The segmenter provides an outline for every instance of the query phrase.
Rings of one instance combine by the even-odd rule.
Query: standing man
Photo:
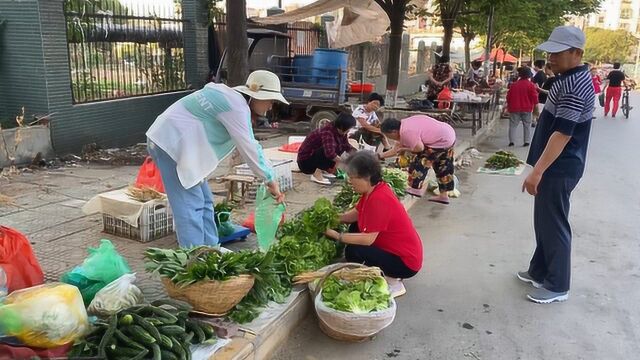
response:
[[[534,65],[535,73],[531,81],[537,86],[538,92],[542,88],[544,84],[547,79],[547,76],[544,70],[545,66],[545,60],[535,60]],[[533,115],[532,127],[534,127],[537,122],[537,119],[542,111],[542,109],[544,106],[544,102],[542,102],[542,92],[539,95],[539,100],[534,110]]]
[[[571,193],[583,175],[591,126],[595,95],[588,67],[581,62],[585,44],[585,35],[579,28],[571,26],[561,26],[554,29],[547,41],[537,48],[548,53],[548,62],[555,74],[559,74],[555,83],[549,92],[548,98],[539,120],[530,149],[527,161],[534,168],[523,183],[523,190],[534,196],[534,226],[537,245],[528,270],[517,274],[519,279],[532,285],[536,288],[526,296],[535,303],[548,303],[567,300],[570,285],[571,229],[568,219]]]
[[[615,118],[619,107],[619,103],[622,93],[622,84],[626,77],[624,73],[620,70],[621,64],[617,62],[613,64],[613,70],[609,72],[609,73],[606,79],[607,83],[606,87],[605,106],[605,117],[608,116],[610,109],[611,109],[611,115]],[[613,99],[613,106],[612,110],[610,106]]]

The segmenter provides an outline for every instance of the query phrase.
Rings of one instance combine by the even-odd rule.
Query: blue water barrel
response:
[[[314,57],[313,55],[297,55],[293,58],[292,65],[293,69],[293,73],[299,75],[294,77],[294,82],[305,83],[310,83],[314,82],[313,79],[312,69],[313,65]]]
[[[346,51],[334,49],[317,49],[314,51],[313,66],[313,74],[316,83],[329,86],[338,86],[338,69],[340,69],[342,73],[340,84],[341,93],[346,92],[347,78],[348,54]]]

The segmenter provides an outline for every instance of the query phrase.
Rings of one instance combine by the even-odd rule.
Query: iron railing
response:
[[[128,6],[118,1],[64,0],[64,11],[66,22],[69,65],[74,103],[84,103],[183,90],[187,88],[185,75],[183,25],[181,1],[162,5],[140,1],[127,2]]]

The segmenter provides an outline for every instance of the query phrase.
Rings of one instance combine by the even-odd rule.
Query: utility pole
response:
[[[484,74],[488,80],[489,76],[489,67],[491,59],[490,60],[491,50],[491,46],[493,35],[494,8],[494,5],[491,5],[488,20],[487,42],[485,51]]]

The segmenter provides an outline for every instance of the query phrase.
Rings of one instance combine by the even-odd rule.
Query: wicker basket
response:
[[[223,316],[243,299],[252,288],[255,280],[253,276],[249,275],[240,275],[224,281],[202,281],[183,287],[176,286],[169,278],[161,278],[169,297],[184,301],[192,305],[195,311],[212,316]]]
[[[244,298],[254,285],[255,279],[253,275],[238,275],[223,281],[214,280],[200,281],[193,284],[182,287],[176,285],[170,279],[163,277],[162,281],[169,297],[187,302],[192,306],[194,311],[203,315],[216,316],[223,316]],[[188,264],[195,260],[201,256],[211,252],[220,252],[219,250],[213,249],[202,249],[194,254]]]
[[[384,310],[366,314],[355,314],[336,310],[326,306],[322,300],[322,286],[325,280],[334,272],[343,268],[350,267],[362,267],[365,265],[349,263],[334,268],[323,277],[315,287],[314,296],[314,307],[319,320],[319,324],[322,331],[328,336],[337,340],[349,342],[358,342],[366,340],[374,336],[392,323],[395,318],[396,310],[396,302],[392,297],[390,307]]]

